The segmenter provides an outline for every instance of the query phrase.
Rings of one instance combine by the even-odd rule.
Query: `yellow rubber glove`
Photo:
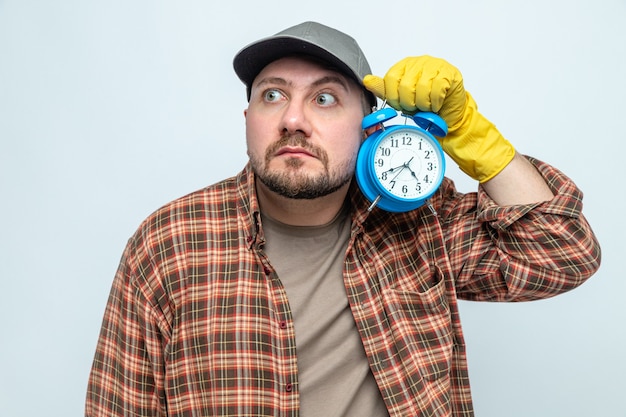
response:
[[[462,76],[459,70],[445,60],[429,56],[407,57],[391,67],[384,78],[368,74],[363,81],[365,87],[396,110],[412,115],[418,111],[431,111],[439,114],[448,124],[448,135],[444,138],[438,138],[444,150],[459,166],[462,171],[480,182],[485,182],[497,175],[514,158],[515,150],[511,143],[503,137],[494,125],[478,112],[476,104],[470,94],[465,91]]]

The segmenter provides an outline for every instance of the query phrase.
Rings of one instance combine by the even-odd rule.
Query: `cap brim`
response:
[[[237,75],[243,82],[249,90],[256,76],[270,63],[278,59],[291,55],[301,54],[315,57],[329,63],[330,65],[351,78],[364,88],[369,100],[372,105],[376,105],[376,99],[374,95],[363,87],[363,83],[359,76],[339,58],[327,50],[321,47],[300,38],[284,35],[286,36],[275,36],[258,41],[245,47],[236,54],[233,63],[234,69]]]

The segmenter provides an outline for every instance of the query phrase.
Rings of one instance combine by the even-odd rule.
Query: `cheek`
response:
[[[339,163],[350,163],[355,161],[361,144],[363,140],[362,131],[359,124],[358,128],[345,129],[337,134],[335,147],[336,151],[332,158]]]
[[[342,140],[342,148],[348,152],[358,152],[360,146],[364,139],[364,133],[361,127],[361,123],[359,119],[359,122],[348,126],[344,126],[344,128],[341,134]]]
[[[262,150],[266,145],[266,138],[270,136],[267,131],[267,123],[262,120],[262,118],[255,116],[253,112],[247,112],[245,123],[245,128],[246,142],[248,153],[258,154],[262,154]]]

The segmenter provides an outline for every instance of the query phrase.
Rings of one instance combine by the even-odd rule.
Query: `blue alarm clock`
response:
[[[441,117],[431,112],[420,112],[411,117],[402,113],[402,116],[413,120],[415,124],[394,125],[386,128],[383,123],[398,116],[398,112],[391,108],[384,108],[367,115],[362,122],[362,128],[366,129],[378,125],[382,127],[364,140],[358,153],[356,165],[356,177],[358,185],[367,199],[372,203],[370,210],[375,206],[390,212],[406,212],[420,207],[436,192],[444,178],[445,168],[445,158],[443,150],[435,136],[442,137],[447,134],[447,125]]]

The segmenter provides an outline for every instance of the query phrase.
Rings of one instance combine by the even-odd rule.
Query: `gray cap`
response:
[[[239,78],[243,81],[247,88],[248,100],[252,82],[265,66],[278,59],[293,54],[303,54],[316,57],[331,64],[343,73],[351,77],[363,87],[362,81],[365,75],[371,74],[371,69],[363,52],[355,40],[346,34],[330,27],[314,22],[305,22],[284,30],[272,36],[254,42],[241,49],[236,55],[233,62],[234,69]],[[372,107],[377,103],[374,94],[364,89]]]

